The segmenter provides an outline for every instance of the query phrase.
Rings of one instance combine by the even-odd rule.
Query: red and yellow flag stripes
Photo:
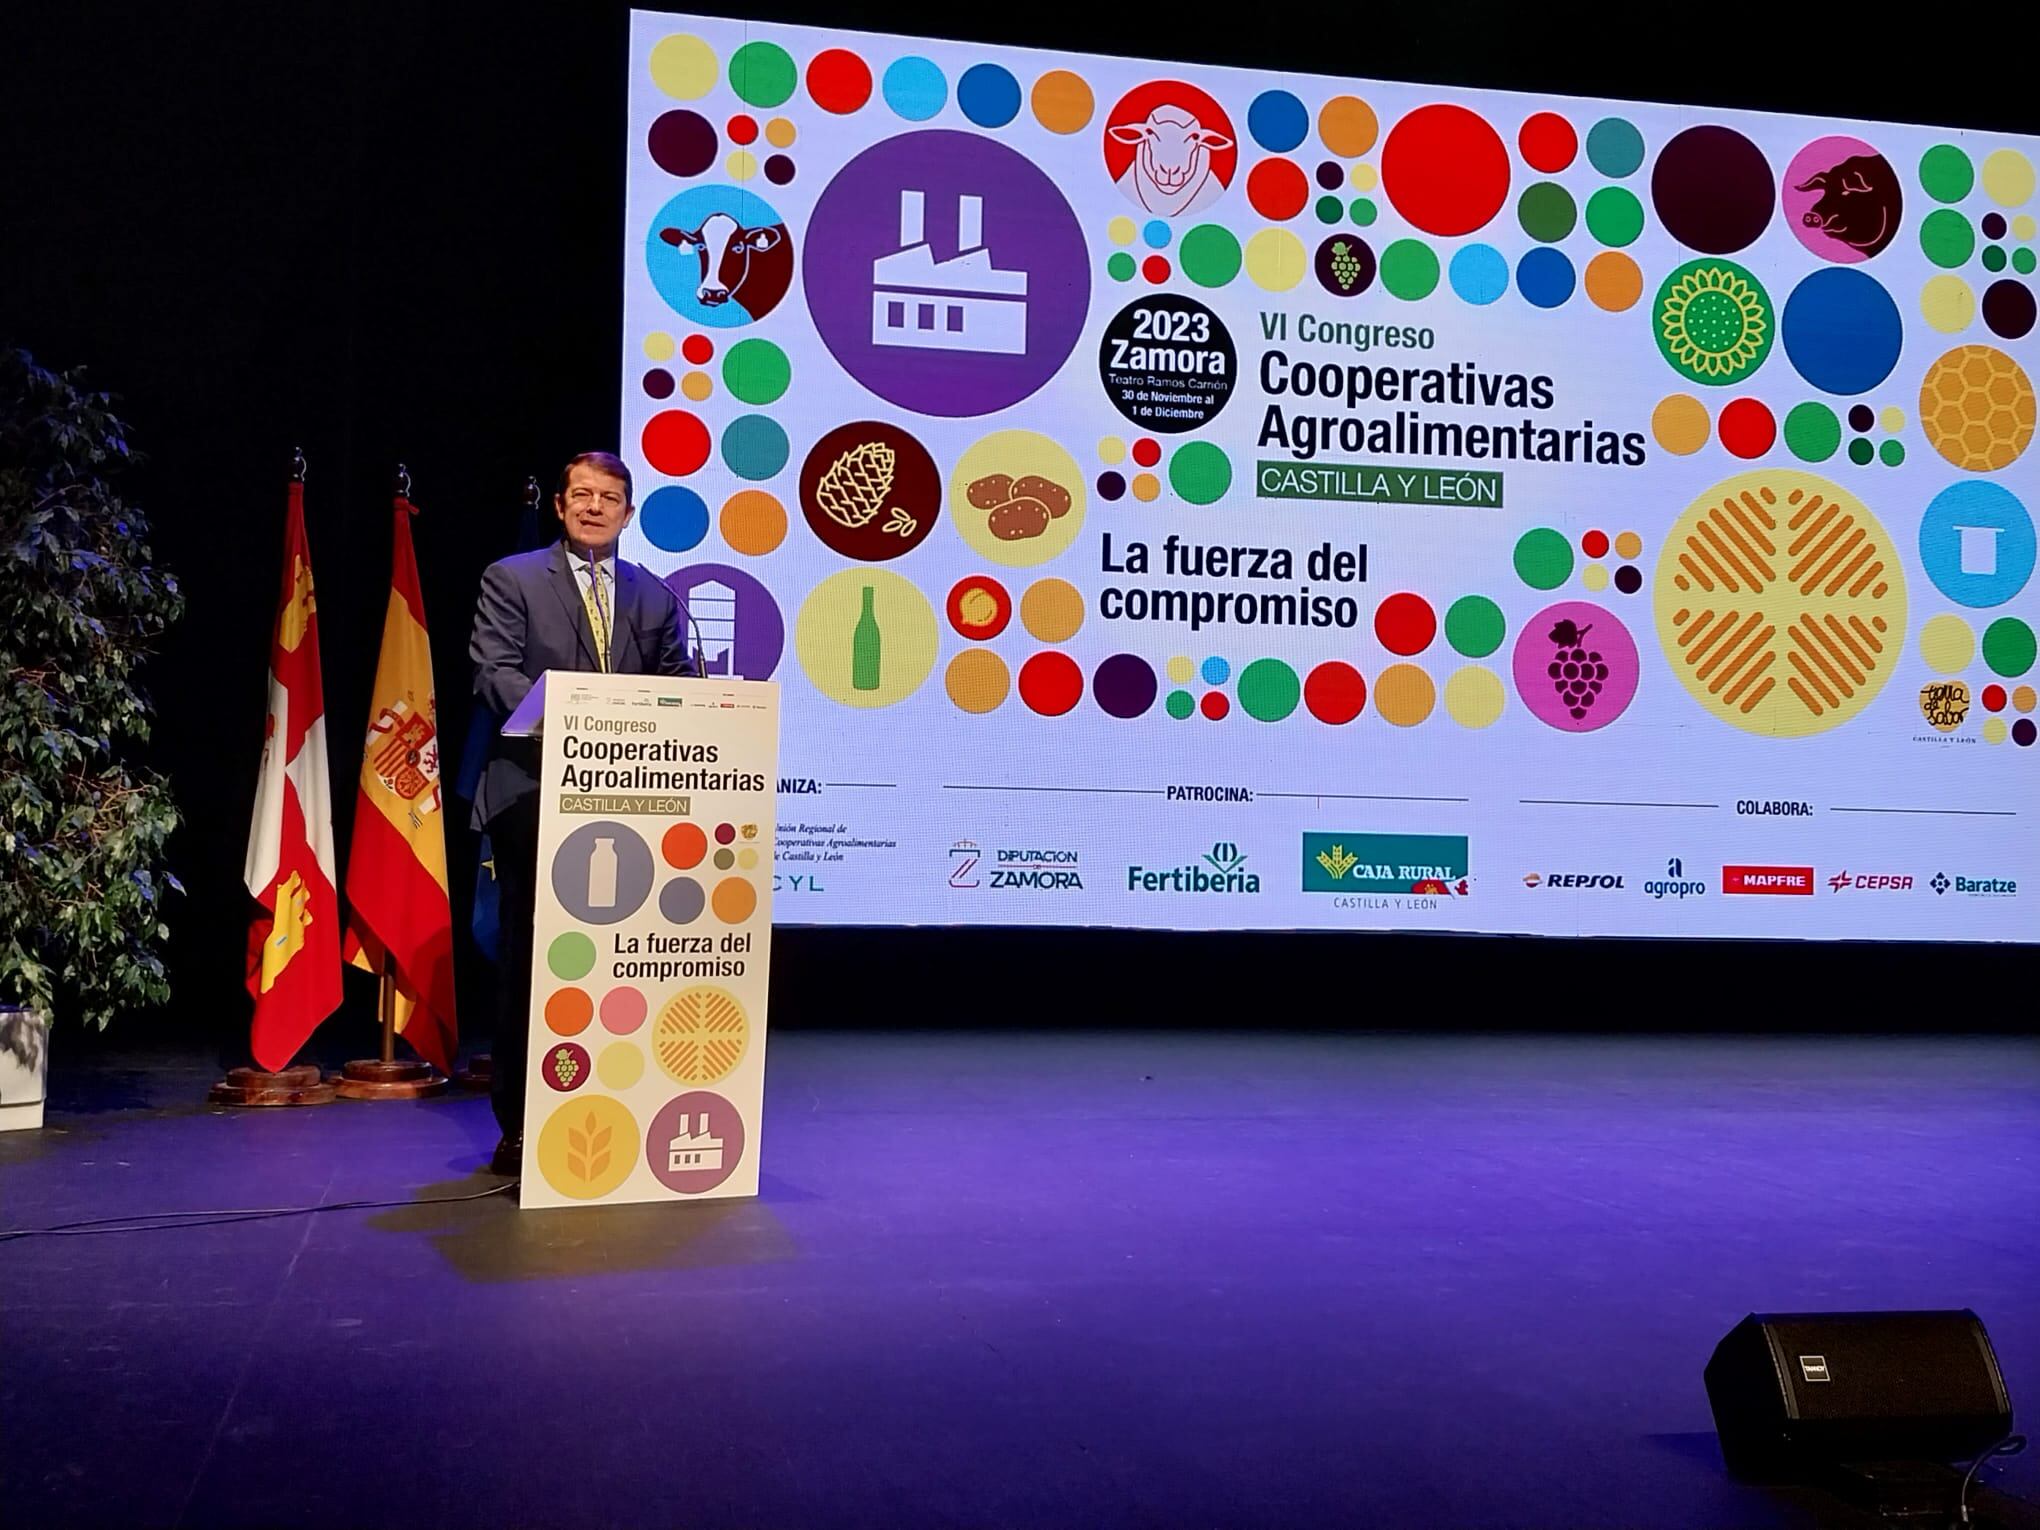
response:
[[[443,1072],[449,1071],[457,1044],[452,933],[440,774],[440,743],[425,614],[410,526],[414,506],[401,497],[395,501],[392,579],[360,778],[346,883],[349,910],[346,958],[371,972],[389,968],[396,988],[396,1029],[416,1051]]]

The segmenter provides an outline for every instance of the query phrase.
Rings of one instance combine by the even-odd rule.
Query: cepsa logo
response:
[[[1725,865],[1722,869],[1722,890],[1724,894],[1811,896],[1814,890],[1814,869],[1807,867]]]
[[[1854,874],[1842,870],[1828,878],[1827,884],[1831,892],[1838,893],[1851,890],[1888,891],[1910,891],[1914,885],[1914,877],[1903,874]]]

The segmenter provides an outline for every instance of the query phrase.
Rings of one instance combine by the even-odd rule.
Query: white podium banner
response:
[[[757,1193],[770,952],[779,705],[776,683],[554,672],[547,677],[522,1192],[523,1207],[748,1196]]]

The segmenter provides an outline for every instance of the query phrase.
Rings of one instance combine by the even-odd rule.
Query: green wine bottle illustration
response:
[[[861,612],[852,634],[851,659],[851,685],[854,690],[868,692],[877,691],[881,684],[881,635],[874,609],[875,586],[865,585],[862,590]]]

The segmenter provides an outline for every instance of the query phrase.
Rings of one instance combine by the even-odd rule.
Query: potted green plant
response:
[[[0,1128],[40,1125],[51,1017],[61,1008],[102,1029],[118,1012],[167,999],[162,905],[169,892],[183,890],[165,864],[165,843],[178,818],[165,781],[128,757],[148,737],[152,708],[136,679],[141,662],[182,607],[175,579],[151,564],[142,512],[122,498],[114,480],[135,459],[106,395],[87,390],[79,375],[48,372],[23,351],[0,347]]]

